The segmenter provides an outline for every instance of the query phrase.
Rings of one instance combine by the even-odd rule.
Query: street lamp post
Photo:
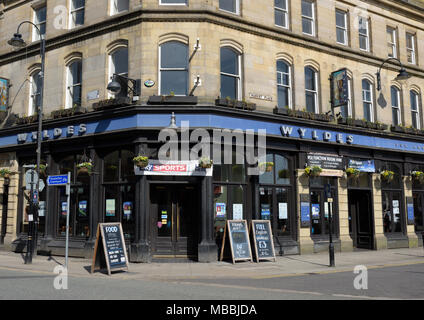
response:
[[[29,21],[24,21],[19,24],[16,32],[13,37],[13,38],[8,41],[8,44],[14,47],[21,48],[25,47],[26,45],[25,41],[22,39],[22,35],[19,31],[21,26],[26,23],[32,25],[37,31],[40,38],[40,46],[41,66],[40,79],[41,77],[40,100],[40,104],[38,107],[38,120],[37,143],[36,156],[37,154],[37,170],[38,178],[36,184],[36,195],[35,195],[32,187],[31,192],[31,202],[34,212],[30,212],[34,215],[35,228],[29,228],[31,231],[31,237],[33,240],[28,242],[28,249],[30,249],[29,261],[26,261],[26,263],[31,263],[33,253],[36,252],[37,241],[38,225],[38,210],[34,206],[34,199],[38,205],[39,201],[39,188],[41,153],[42,131],[42,124],[43,102],[44,83],[45,63],[45,39],[41,33],[40,29],[33,23]],[[32,245],[32,241],[34,241],[34,245]]]
[[[400,67],[401,68],[399,73],[395,79],[396,80],[402,83],[411,77],[411,76],[406,70],[403,66],[400,60],[396,58],[392,57],[387,59],[380,65],[380,66],[376,74],[377,78],[377,90],[380,91],[381,91],[381,75],[380,75],[382,67],[383,67],[386,62],[393,60],[399,63]]]

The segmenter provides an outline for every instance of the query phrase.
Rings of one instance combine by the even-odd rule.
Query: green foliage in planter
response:
[[[143,168],[147,166],[148,165],[149,157],[140,155],[133,158],[133,162],[140,168]]]
[[[2,178],[10,176],[12,173],[9,169],[5,168],[1,168],[3,169],[0,169],[0,177],[4,177]]]
[[[360,171],[359,170],[355,168],[350,168],[350,167],[346,169],[346,173],[348,176],[349,177],[355,178],[359,177],[360,173]]]
[[[274,163],[272,162],[261,162],[260,164],[259,162],[259,167],[261,171],[263,171],[270,172],[272,169],[274,165]]]
[[[320,175],[322,171],[322,168],[318,166],[309,166],[305,168],[305,174],[312,177],[316,177]]]
[[[213,164],[213,160],[212,160],[208,157],[203,157],[199,159],[199,166],[203,168],[211,168]]]
[[[83,162],[78,164],[77,163],[77,168],[80,169],[87,169],[89,174],[91,173],[93,166],[92,162]]]
[[[411,174],[412,178],[417,181],[417,182],[422,183],[424,182],[424,172],[420,171],[412,171]]]
[[[393,180],[395,173],[393,171],[387,170],[383,170],[380,174],[382,179],[388,182],[391,182]]]

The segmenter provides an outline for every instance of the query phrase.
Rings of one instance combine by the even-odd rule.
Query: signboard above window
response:
[[[0,78],[0,111],[6,111],[8,106],[9,98],[9,80],[4,78]]]

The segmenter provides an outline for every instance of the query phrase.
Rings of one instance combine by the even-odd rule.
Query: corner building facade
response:
[[[424,7],[412,1],[336,1],[154,0],[58,1],[0,1],[0,80],[7,84],[7,104],[1,113],[3,120],[0,131],[0,166],[13,172],[11,176],[0,178],[3,194],[0,224],[2,245],[14,251],[25,250],[28,229],[28,196],[24,165],[36,163],[37,118],[41,81],[40,42],[34,27],[25,24],[20,31],[28,47],[14,51],[7,43],[21,21],[29,20],[39,27],[46,39],[46,58],[44,80],[42,162],[48,166],[43,176],[72,173],[70,212],[70,255],[89,258],[93,251],[97,225],[101,222],[122,222],[131,262],[148,262],[163,258],[190,258],[204,262],[217,260],[226,219],[271,219],[276,254],[300,254],[328,250],[329,214],[333,216],[332,228],[337,251],[351,251],[358,247],[373,250],[422,246],[424,185],[413,173],[424,171],[424,143],[422,101],[424,85]],[[233,164],[213,164],[212,174],[142,174],[134,167],[133,158],[142,154],[155,163],[164,144],[158,133],[171,125],[181,144],[196,146],[195,129],[205,129],[209,136],[222,129],[239,130],[244,134],[266,130],[266,161],[275,165],[261,176],[247,175],[251,164],[237,151],[243,140],[220,141],[219,146],[232,152]],[[67,198],[63,187],[45,187],[40,193],[37,249],[41,252],[64,255]],[[349,100],[331,116],[329,74],[347,68]],[[145,83],[136,96],[131,89],[133,84],[119,78],[123,90],[115,97],[108,94],[107,87],[114,73]],[[405,84],[395,80],[400,68],[397,59],[411,76]],[[92,161],[92,174],[79,173],[78,163]],[[318,165],[322,170],[319,176],[308,176],[304,170]],[[383,64],[380,91],[375,72]],[[357,170],[354,177],[347,174],[348,168]],[[217,146],[211,139],[210,150]],[[327,201],[329,191],[334,202]]]

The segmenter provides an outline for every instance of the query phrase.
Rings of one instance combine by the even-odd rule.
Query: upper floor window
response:
[[[110,57],[109,64],[110,68],[109,73],[111,78],[115,74],[122,75],[120,76],[128,77],[128,48],[120,48],[111,53],[109,57]],[[115,96],[122,97],[126,97],[128,93],[127,81],[121,78],[116,77],[115,81],[118,81],[121,85],[121,89],[120,93]]]
[[[302,0],[301,6],[302,22],[302,31],[303,33],[308,35],[315,36],[315,3],[312,1],[306,0]]]
[[[362,83],[362,93],[363,107],[363,111],[364,119],[371,122],[374,120],[373,109],[373,86],[371,82],[363,78]]]
[[[37,113],[41,104],[41,83],[42,79],[40,75],[41,70],[37,70],[31,77],[31,81],[30,100],[28,112],[28,116],[31,116]]]
[[[369,34],[369,22],[367,18],[359,17],[359,30],[358,28],[359,34],[359,45],[361,50],[370,51]]]
[[[34,28],[33,33],[33,39],[31,40],[35,41],[40,40],[40,36],[45,36],[46,30],[46,6],[43,6],[38,8],[34,9],[34,16],[33,23],[37,26],[40,31],[40,35],[39,35],[38,31]]]
[[[284,61],[280,60],[277,63],[277,83],[278,103],[278,107],[283,108],[292,108],[292,102],[291,95],[292,97],[291,88],[291,68],[289,64]]]
[[[400,98],[400,91],[397,87],[393,86],[391,86],[391,95],[392,111],[392,115],[393,125],[401,125],[401,120],[400,103],[401,105]]]
[[[389,27],[387,27],[387,39],[388,53],[388,57],[391,57],[396,58],[397,56],[397,40],[396,29]]]
[[[82,60],[79,59],[72,62],[67,68],[67,91],[66,104],[66,108],[72,108],[77,106],[81,106],[82,88]]]
[[[306,106],[306,110],[309,112],[318,113],[318,74],[313,68],[309,67],[305,67],[304,74],[305,72],[305,86]]]
[[[129,0],[111,0],[111,15],[117,14],[129,10]]]
[[[275,23],[276,25],[284,28],[288,28],[288,0],[274,0],[275,12]]]
[[[410,92],[411,118],[412,118],[412,126],[416,129],[421,129],[419,104],[420,102],[419,98],[419,94],[416,91],[412,90]]]
[[[70,28],[73,28],[84,24],[85,8],[85,0],[71,0],[70,21]]]
[[[159,63],[160,67],[160,95],[178,95],[183,96],[188,94],[188,46],[182,42],[174,41],[170,41],[159,46],[160,54],[159,53],[160,61]]]
[[[221,67],[220,65],[221,83],[221,97],[225,98],[229,97],[231,99],[241,100],[241,55],[233,49],[228,47],[223,47],[220,49]]]
[[[239,0],[219,0],[219,9],[230,12],[232,13],[239,14]]]
[[[406,33],[406,41],[407,57],[408,63],[415,64],[416,64],[416,59],[415,40],[415,35],[414,35],[410,33]]]
[[[344,45],[348,45],[348,31],[347,16],[347,12],[340,10],[336,10],[336,31],[337,43],[343,44]]]

